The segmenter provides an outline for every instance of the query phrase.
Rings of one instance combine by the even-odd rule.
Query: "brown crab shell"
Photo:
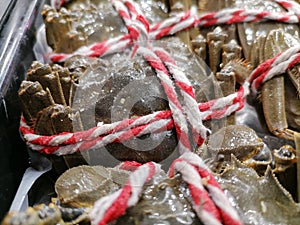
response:
[[[232,154],[241,161],[246,160],[252,157],[258,153],[262,149],[263,145],[264,145],[262,141],[257,135],[254,130],[246,126],[242,125],[231,125],[222,128],[216,132],[210,135],[207,146],[208,150],[212,156],[224,155],[225,160],[229,160]]]
[[[59,199],[63,205],[75,207],[79,208],[84,207],[91,207],[95,201],[102,197],[114,192],[124,185],[127,180],[129,173],[125,171],[113,168],[106,168],[102,166],[91,166],[83,165],[76,167],[72,168],[64,172],[57,180],[55,184],[55,190]]]
[[[268,166],[272,165],[273,158],[272,153],[272,152],[266,144],[265,143],[262,149],[261,149],[259,153],[255,155],[251,158],[244,161],[242,162],[246,165],[254,169],[259,175],[263,175],[265,172]]]

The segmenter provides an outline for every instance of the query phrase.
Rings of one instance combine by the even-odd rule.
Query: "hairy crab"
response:
[[[30,207],[25,210],[27,211],[21,212],[9,212],[4,219],[1,224],[3,225],[16,224],[46,224],[50,225],[61,224],[65,224],[63,220],[62,221],[62,216],[60,211],[58,207],[56,205],[52,204],[46,205],[42,204],[34,207]]]
[[[299,204],[296,204],[289,193],[281,186],[269,167],[263,175],[258,175],[255,170],[243,164],[233,156],[223,170],[214,174],[218,182],[225,191],[225,193],[241,217],[243,224],[288,224],[295,225],[299,223],[300,219],[299,213],[300,209]],[[153,176],[142,189],[137,204],[127,209],[125,214],[115,220],[113,224],[192,224],[203,224],[196,214],[192,206],[191,191],[181,175],[177,174],[172,178],[167,177],[163,171],[161,171]],[[59,223],[62,224],[68,224],[89,223],[90,216],[87,214],[92,211],[88,208],[82,208],[80,204],[72,208],[58,201],[55,201],[48,206],[44,205],[40,205],[29,209],[25,212],[12,212],[6,216],[2,223],[3,225],[16,224],[16,220],[20,224],[41,224],[50,225]],[[88,178],[91,168],[95,174],[98,168],[84,166],[70,169],[76,171],[86,170],[86,178]],[[91,183],[89,179],[80,179],[76,186],[84,185],[91,186]],[[115,181],[124,185],[124,177],[118,177]],[[94,194],[86,192],[88,198],[98,192],[102,192],[94,190]],[[83,198],[78,198],[76,203],[82,203]],[[60,177],[64,179],[68,172]],[[203,177],[203,186],[207,181]],[[80,188],[80,192],[85,193],[84,189]],[[213,165],[211,163],[211,169],[215,170]],[[118,190],[113,188],[111,191]]]
[[[102,123],[107,124],[129,118],[146,115],[157,111],[169,109],[167,98],[155,73],[147,61],[139,55],[135,55],[131,60],[125,60],[130,52],[126,52],[98,59],[81,56],[74,56],[70,58],[61,66],[56,64],[50,65],[34,62],[28,72],[28,78],[21,86],[19,94],[24,106],[25,117],[32,125],[37,134],[50,135],[62,132],[72,132],[86,130]],[[220,82],[216,81],[207,71],[201,60],[189,51],[185,44],[173,37],[166,40],[158,41],[153,44],[164,47],[174,58],[178,66],[182,68],[194,87],[197,102],[202,102],[222,96],[222,90],[219,86]],[[109,153],[119,160],[133,160],[141,162],[154,161],[159,162],[171,154],[177,145],[177,140],[173,130],[155,134],[147,135],[129,140],[122,144],[118,143],[109,144],[106,148]],[[96,152],[84,158],[91,164],[97,164],[104,161]],[[225,121],[221,119],[216,122],[208,123],[212,130],[216,130],[225,125]],[[33,112],[31,108],[26,108],[29,104],[38,105],[40,109]],[[224,73],[230,73],[231,69],[224,66]],[[227,82],[224,78],[222,85]],[[230,83],[235,82],[229,79]]]
[[[153,70],[146,61],[136,54],[131,60],[123,61],[131,52],[127,52],[98,59],[92,59],[88,57],[78,56],[68,58],[62,66],[56,65],[51,66],[34,63],[28,73],[28,81],[39,82],[43,89],[37,84],[33,94],[26,87],[33,84],[23,84],[19,93],[24,106],[25,118],[32,124],[36,134],[51,135],[64,132],[73,132],[85,130],[102,123],[106,124],[121,120],[149,114],[157,111],[169,109],[168,103]],[[115,13],[111,3],[94,1],[72,1],[59,10],[45,5],[43,12],[48,43],[55,52],[72,52],[79,47],[95,42],[95,37],[101,33],[101,38],[105,39],[123,33],[125,27],[123,23],[118,20],[114,21],[109,20]],[[166,49],[174,58],[177,64],[183,69],[196,91],[196,101],[201,102],[234,93],[236,81],[241,83],[250,72],[250,66],[242,61],[230,61],[241,57],[241,48],[233,41],[225,42],[223,31],[218,28],[208,34],[211,54],[218,54],[213,51],[223,44],[223,63],[222,70],[216,74],[216,78],[208,77],[209,73],[200,59],[192,55],[184,44],[173,37],[152,43]],[[108,144],[105,149],[118,160],[133,160],[141,162],[154,161],[161,161],[170,155],[176,146],[177,142],[174,130],[156,134],[146,135],[121,143]],[[150,23],[167,17],[167,3],[158,1],[148,2],[141,1],[141,7]],[[227,124],[235,124],[234,114],[226,120],[210,121],[206,125],[213,131],[217,130]],[[171,12],[176,14],[176,10],[182,10],[182,4],[177,1],[169,1]],[[91,165],[100,163],[98,154],[92,156],[88,154],[82,161],[87,160]],[[38,109],[34,112],[30,112],[31,108],[26,108],[33,101],[38,101]],[[192,42],[192,47],[197,52],[201,51],[197,43]],[[192,3],[188,1],[183,3],[183,8],[189,7]],[[215,71],[218,67],[211,65],[211,70]],[[197,33],[197,29],[193,29],[194,37]],[[36,97],[41,95],[39,91],[43,94],[41,99]],[[218,59],[211,59],[211,64]],[[77,163],[68,162],[69,166]],[[154,12],[149,12],[149,6]],[[105,30],[108,26],[112,30]],[[185,34],[184,30],[180,35]]]
[[[269,165],[271,167],[273,172],[278,175],[280,179],[288,169],[292,168],[296,161],[296,151],[291,145],[285,145],[278,149],[270,149],[268,145],[260,138],[259,138],[254,130],[244,125],[228,125],[211,134],[206,144],[199,148],[197,152],[201,157],[213,165],[215,165],[216,172],[222,171],[233,156],[239,160],[244,164],[255,169],[258,174],[263,175]],[[288,185],[286,181],[282,181],[284,186]],[[288,179],[293,181],[294,177]]]
[[[4,225],[17,225],[15,224],[23,225],[30,224],[35,225],[33,224],[40,225],[55,225],[59,224],[63,225],[86,224],[89,222],[88,214],[89,210],[88,208],[73,208],[61,206],[61,204],[57,201],[53,201],[47,205],[45,204],[39,204],[32,207],[29,207],[24,211],[19,212],[13,211],[10,212],[6,215],[1,224]]]
[[[84,166],[86,165],[72,168],[60,176],[56,182],[55,187],[57,195],[57,199],[53,199],[49,205],[42,204],[34,207],[30,207],[24,212],[12,212],[7,214],[1,225],[26,224],[43,224],[47,225],[64,224],[70,225],[73,224],[90,224],[89,212],[90,212],[94,202],[100,198],[112,193],[123,187],[128,178],[130,172],[122,170],[117,167],[111,168],[107,168],[99,166]],[[138,196],[139,200],[137,205],[128,209],[126,213],[115,221],[115,224],[148,224],[184,224],[197,225],[202,223],[192,208],[189,190],[187,185],[183,180],[179,174],[170,179],[165,172],[161,170],[142,188],[142,193]]]
[[[46,34],[48,45],[56,52],[60,52],[69,53],[73,52],[80,47],[96,42],[107,40],[107,39],[127,32],[127,30],[117,11],[113,7],[111,1],[105,0],[100,1],[96,0],[89,1],[87,0],[79,1],[75,0],[67,4],[63,8],[58,11],[53,7],[46,5],[44,8],[42,13],[46,27]],[[142,0],[140,5],[142,10],[145,14],[150,22],[160,21],[168,16],[168,11],[166,2],[164,1],[150,0],[152,1]]]
[[[202,52],[206,45],[209,52],[208,56],[208,61],[213,71],[217,71],[226,61],[223,57],[227,55],[224,51],[226,48],[224,43],[237,43],[236,47],[230,47],[235,53],[228,54],[244,58],[251,63],[254,68],[260,63],[295,45],[299,45],[299,28],[297,24],[288,24],[276,22],[267,22],[255,23],[240,23],[236,25],[225,25],[221,28],[217,27],[212,32],[210,28],[203,29],[202,36],[195,40],[196,52]],[[261,88],[261,98],[264,117],[269,130],[275,135],[286,139],[293,140],[294,130],[299,132],[299,107],[300,103],[298,98],[299,80],[298,69],[296,65],[293,69],[287,71],[288,77],[284,76],[280,76],[273,78],[265,83]],[[201,12],[216,11],[224,8],[237,7],[237,8],[265,10],[273,12],[283,12],[285,11],[277,2],[269,0],[267,1],[251,1],[247,0],[235,1],[208,1],[204,0],[199,2]],[[279,33],[273,30],[282,29]],[[242,54],[238,49],[242,46]]]
[[[56,197],[51,199],[51,201],[48,205],[44,204],[40,204],[27,208],[26,211],[19,212],[13,211],[7,214],[1,224],[3,225],[16,224],[40,224],[51,225],[64,224],[68,225],[77,224],[87,224],[91,222],[88,215],[95,201],[102,197],[112,193],[123,187],[128,179],[130,172],[116,168],[108,168],[101,166],[93,166],[81,165],[83,166],[74,167],[64,172],[63,174],[59,176],[55,183],[55,189]]]

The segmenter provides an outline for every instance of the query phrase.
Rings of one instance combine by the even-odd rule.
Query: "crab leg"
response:
[[[203,35],[200,34],[196,36],[196,38],[191,41],[191,47],[194,52],[203,60],[205,61],[206,59],[206,55],[207,53],[206,48],[207,44],[206,40],[203,36]]]
[[[27,80],[34,82],[37,81],[41,84],[44,89],[48,88],[50,91],[55,103],[66,105],[66,102],[64,97],[63,92],[58,73],[57,72],[53,72],[50,66],[51,65],[44,65],[36,61],[34,62],[33,62],[30,69],[27,74]]]
[[[299,66],[295,66],[295,67],[289,70],[288,73],[291,80],[294,86],[296,87],[298,95],[300,94],[300,68]]]
[[[226,69],[222,69],[221,71],[216,73],[216,77],[219,82],[220,88],[221,86],[222,94],[225,96],[227,96],[235,92],[236,78],[233,71]],[[235,113],[233,113],[233,114],[227,117],[226,120],[227,123],[226,126],[235,124]]]
[[[220,28],[222,27],[216,27],[213,31],[208,33],[207,36],[208,47],[209,55],[209,65],[213,73],[216,74],[217,70],[218,70],[221,63],[222,46],[224,45],[227,34]]]
[[[53,104],[53,103],[49,94],[44,90],[43,89],[39,82],[23,81],[20,87],[20,89],[18,93],[19,94],[23,109],[24,115],[24,116],[29,123],[32,123],[36,117],[39,111]]]
[[[286,83],[290,81],[283,76],[277,76],[268,81],[263,85],[261,93],[262,99],[263,110],[267,125],[270,131],[277,136],[285,139],[294,140],[294,131],[288,129],[288,126],[291,125],[297,126],[297,118],[298,117],[293,118],[295,114],[297,116],[297,111],[300,107],[300,104],[298,99],[293,100],[296,93],[292,93],[291,91],[293,88],[291,83]],[[288,45],[299,43],[294,41],[296,40],[287,34],[281,29],[277,29],[270,32],[266,39],[264,46],[264,59],[267,59],[273,57],[287,48],[291,46]],[[294,124],[289,123],[290,121],[294,121]],[[295,108],[295,113],[291,112]],[[289,69],[288,73],[292,73]],[[291,118],[289,120],[286,118]]]
[[[275,77],[264,84],[261,91],[262,103],[266,123],[270,131],[275,135],[282,138],[293,140],[294,132],[288,128],[288,124],[285,103],[285,93],[284,76]]]
[[[264,114],[267,125],[270,131],[277,136],[288,139],[293,140],[293,131],[287,129],[288,125],[286,117],[284,102],[285,101],[284,96],[284,77],[280,76],[281,77],[275,77],[267,82],[263,85],[261,93],[262,101],[262,105],[264,110]]]

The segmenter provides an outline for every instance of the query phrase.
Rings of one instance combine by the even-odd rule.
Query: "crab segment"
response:
[[[54,104],[40,111],[40,112],[37,117],[35,124],[35,132],[44,135],[52,135],[64,132],[72,132],[77,129],[75,127],[79,127],[80,130],[80,119],[78,114],[73,114],[72,110],[69,106],[65,106],[58,104]],[[76,124],[78,126],[73,126]]]
[[[43,89],[39,82],[25,81],[23,81],[18,92],[21,102],[25,119],[30,123],[32,123],[36,117],[39,111],[51,105],[52,103],[51,97],[50,97],[48,92],[44,90]]]
[[[203,35],[200,34],[196,36],[191,42],[191,46],[193,51],[204,60],[206,60],[207,51],[206,48],[206,44],[207,46],[206,40]]]
[[[223,44],[222,49],[223,50],[222,57],[222,62],[221,67],[225,66],[228,63],[232,60],[237,59],[243,58],[242,57],[242,48],[237,44],[236,40],[233,39],[227,43]]]
[[[221,59],[220,58],[222,47],[225,43],[225,38],[226,40],[227,34],[220,28],[222,27],[217,27],[211,32],[207,34],[208,49],[209,53],[209,64],[211,71],[215,74],[217,71],[221,63]]]
[[[54,71],[52,71],[52,69],[49,65],[40,63],[36,61],[34,62],[33,62],[27,74],[27,80],[35,82],[36,81],[37,81],[41,84],[44,89],[48,88],[50,91],[53,98],[56,103],[66,105],[66,102],[63,93],[62,87],[60,81],[59,74]]]
[[[83,130],[81,123],[80,118],[78,113],[73,113],[72,109],[66,105],[71,105],[71,91],[74,84],[73,78],[71,76],[69,70],[58,65],[51,66],[47,64],[43,64],[38,62],[33,62],[27,74],[28,75],[27,80],[23,81],[20,87],[19,94],[21,100],[25,118],[29,123],[34,125],[35,132],[44,135],[51,135],[63,132],[71,132]]]
[[[269,130],[275,135],[279,137],[291,140],[294,140],[294,131],[291,129],[297,129],[300,124],[300,116],[299,112],[300,108],[300,102],[297,96],[297,91],[295,87],[293,87],[293,82],[297,83],[297,69],[295,66],[292,70],[288,70],[286,75],[293,75],[288,77],[282,75],[274,77],[263,84],[261,91],[261,98],[265,120]],[[260,62],[276,56],[279,53],[300,42],[294,38],[289,34],[280,29],[276,29],[268,33],[266,37],[262,36],[258,37],[254,43],[254,48],[260,48],[258,60]]]
[[[70,53],[74,50],[86,44],[86,37],[82,34],[75,30],[72,30],[72,20],[74,20],[70,14],[67,9],[61,9],[59,14],[52,6],[45,5],[43,9],[42,13],[46,26],[46,32],[47,42],[51,48],[52,48],[57,52],[61,52]],[[52,32],[52,30],[59,30],[59,32]]]

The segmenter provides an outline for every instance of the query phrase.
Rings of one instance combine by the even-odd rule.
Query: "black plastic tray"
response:
[[[20,106],[17,94],[18,89],[21,82],[24,78],[27,70],[34,58],[33,47],[35,40],[36,31],[42,22],[40,13],[41,7],[45,2],[45,0],[11,0],[3,5],[3,12],[0,16],[0,155],[0,221],[9,209],[23,174],[29,163],[29,158],[26,152],[26,147],[19,134]]]

